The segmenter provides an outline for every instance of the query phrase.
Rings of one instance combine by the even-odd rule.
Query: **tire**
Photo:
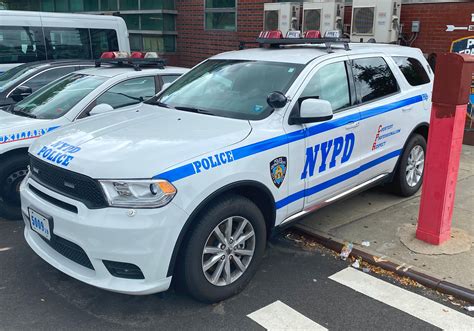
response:
[[[19,187],[27,173],[28,157],[26,154],[17,154],[11,155],[5,157],[0,160],[0,216],[10,220],[17,220],[21,218]]]
[[[266,227],[264,218],[259,208],[251,200],[239,195],[227,195],[211,204],[199,217],[188,238],[179,270],[179,278],[190,295],[199,301],[210,303],[218,302],[228,298],[238,293],[244,289],[256,272],[264,253],[266,245]],[[232,235],[237,235],[236,240],[227,234],[228,218],[232,218]],[[223,247],[223,241],[219,240],[215,231],[217,226],[226,241]],[[240,248],[235,245],[243,236],[250,236],[248,239],[242,242]],[[238,229],[242,224],[246,224],[241,236],[238,236]],[[238,252],[249,252],[253,249],[253,256],[241,255]],[[221,271],[220,276],[212,283],[212,276],[218,274],[218,267]],[[203,270],[214,258],[215,262],[207,271]],[[227,264],[229,265],[231,278],[230,282],[227,276]],[[204,254],[204,247],[212,249],[212,253]],[[245,267],[244,271],[238,267],[237,260]],[[254,233],[253,238],[250,235],[252,228]]]
[[[423,182],[424,168],[426,157],[426,140],[421,134],[413,134],[409,139],[399,160],[398,166],[393,178],[392,187],[394,193],[404,197],[408,197],[413,195],[418,192]],[[422,159],[416,160],[418,154],[422,157]],[[406,177],[410,174],[415,174],[411,177]],[[421,164],[417,163],[421,161]]]

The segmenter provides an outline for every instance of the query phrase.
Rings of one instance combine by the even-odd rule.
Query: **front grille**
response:
[[[60,254],[74,262],[89,269],[94,270],[94,268],[90,260],[84,250],[78,245],[63,238],[53,234],[53,235],[50,241],[42,237],[41,238],[52,248]]]
[[[61,208],[77,214],[79,212],[78,211],[77,207],[59,200],[44,193],[39,190],[33,186],[29,184],[29,189],[37,195],[43,199]]]
[[[58,193],[79,201],[85,204],[88,208],[93,209],[103,208],[107,207],[107,202],[104,194],[99,182],[89,177],[49,164],[34,157],[30,157],[30,169],[32,178],[44,186]]]

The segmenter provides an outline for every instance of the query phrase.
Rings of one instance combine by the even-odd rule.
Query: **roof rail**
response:
[[[106,64],[110,64],[118,66],[129,67],[133,67],[137,71],[141,71],[141,68],[148,67],[156,67],[163,70],[166,64],[166,60],[162,58],[133,58],[129,57],[127,58],[101,58],[95,60],[95,67],[101,67],[102,63]]]

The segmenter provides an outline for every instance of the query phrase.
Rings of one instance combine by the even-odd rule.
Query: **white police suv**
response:
[[[353,192],[388,180],[399,193],[407,196],[415,193],[421,186],[431,103],[432,73],[420,50],[392,45],[360,44],[345,44],[345,49],[334,44],[328,48],[315,45],[268,47],[223,53],[206,60],[176,81],[164,91],[131,113],[121,112],[80,121],[66,129],[58,129],[35,142],[30,149],[30,173],[20,187],[26,241],[38,255],[59,270],[86,283],[108,290],[130,294],[148,294],[168,290],[173,276],[179,279],[193,297],[206,302],[219,301],[239,292],[252,278],[264,253],[266,241],[272,230]]]
[[[116,63],[110,67],[103,67],[81,70],[48,84],[34,94],[14,105],[9,106],[0,110],[0,198],[4,201],[0,208],[0,216],[12,219],[21,219],[19,187],[27,171],[28,158],[27,149],[35,139],[62,126],[91,115],[102,113],[118,108],[137,104],[144,100],[152,97],[161,90],[162,86],[173,81],[189,69],[173,67],[163,67],[163,60],[158,58],[143,59],[135,58],[126,61],[132,63],[134,67]],[[102,61],[110,65],[114,63],[114,59],[106,59]]]

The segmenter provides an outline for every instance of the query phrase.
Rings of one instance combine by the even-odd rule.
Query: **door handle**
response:
[[[403,106],[402,111],[409,111],[413,109],[413,106],[406,106],[408,107],[404,107]]]
[[[355,122],[351,122],[346,125],[345,128],[349,130],[350,129],[352,129],[358,127],[360,123],[361,122],[357,121]]]

